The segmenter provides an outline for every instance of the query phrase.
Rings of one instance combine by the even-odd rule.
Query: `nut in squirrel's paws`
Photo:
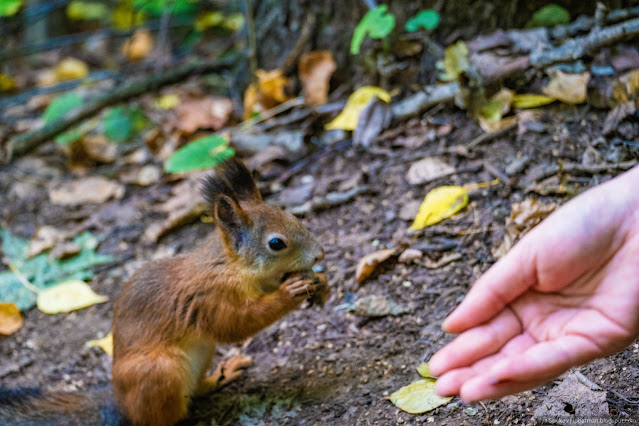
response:
[[[298,272],[286,276],[282,284],[282,288],[292,297],[296,299],[304,299],[308,300],[311,306],[317,302],[322,307],[330,296],[330,288],[324,273],[304,273]]]

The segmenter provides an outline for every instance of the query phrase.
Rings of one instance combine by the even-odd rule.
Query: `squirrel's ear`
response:
[[[235,200],[228,196],[220,194],[216,198],[214,205],[214,218],[216,223],[228,237],[235,251],[239,250],[245,242],[250,228],[250,219],[245,211],[239,205]]]

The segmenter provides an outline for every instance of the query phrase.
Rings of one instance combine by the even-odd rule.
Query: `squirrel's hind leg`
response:
[[[115,393],[120,406],[129,422],[135,426],[154,426],[173,425],[187,414],[190,397],[188,387],[190,381],[189,372],[185,367],[187,363],[183,352],[174,348],[157,348],[149,353],[138,353],[122,357],[114,362],[112,375]]]
[[[217,366],[213,374],[205,378],[201,381],[196,394],[201,395],[213,391],[226,385],[240,377],[242,373],[242,369],[252,365],[252,357],[241,355],[235,355],[229,359],[220,361]]]

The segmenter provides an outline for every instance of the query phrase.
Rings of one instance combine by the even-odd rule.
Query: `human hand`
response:
[[[587,191],[562,207],[530,232],[505,256],[477,280],[463,301],[443,323],[443,330],[461,335],[434,355],[429,362],[431,374],[438,377],[436,388],[440,395],[460,395],[464,401],[493,399],[541,386],[572,367],[618,352],[632,342],[639,334],[639,188],[639,166],[611,181]]]

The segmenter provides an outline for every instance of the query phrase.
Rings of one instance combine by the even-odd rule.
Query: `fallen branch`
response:
[[[364,185],[362,186],[358,186],[346,192],[333,192],[320,197],[314,197],[303,204],[287,208],[286,211],[295,215],[303,215],[312,212],[326,209],[340,205],[350,201],[359,195],[370,192],[370,188]]]
[[[502,79],[525,71],[531,67],[541,69],[557,63],[576,60],[595,53],[603,47],[622,40],[639,36],[639,17],[609,27],[594,31],[586,36],[568,40],[559,47],[550,47],[516,59],[502,67],[494,75],[482,76],[484,83]],[[440,85],[428,86],[398,103],[392,106],[393,118],[399,120],[409,118],[418,114],[424,110],[437,104],[451,102],[460,90],[459,83],[448,83]]]
[[[227,68],[236,62],[237,58],[233,56],[227,56],[226,58],[216,61],[197,62],[184,65],[160,75],[155,75],[143,80],[134,81],[124,86],[117,88],[109,93],[96,98],[75,109],[71,110],[66,116],[34,131],[21,134],[10,139],[7,145],[7,163],[14,156],[21,156],[41,145],[72,126],[89,117],[106,107],[155,90],[161,87],[179,82],[191,75],[209,73]]]
[[[543,179],[559,173],[577,173],[598,174],[610,172],[614,170],[626,171],[638,165],[639,161],[634,160],[618,163],[608,163],[593,165],[587,165],[575,163],[565,163],[554,165],[550,165],[541,169],[527,180],[529,185]]]

